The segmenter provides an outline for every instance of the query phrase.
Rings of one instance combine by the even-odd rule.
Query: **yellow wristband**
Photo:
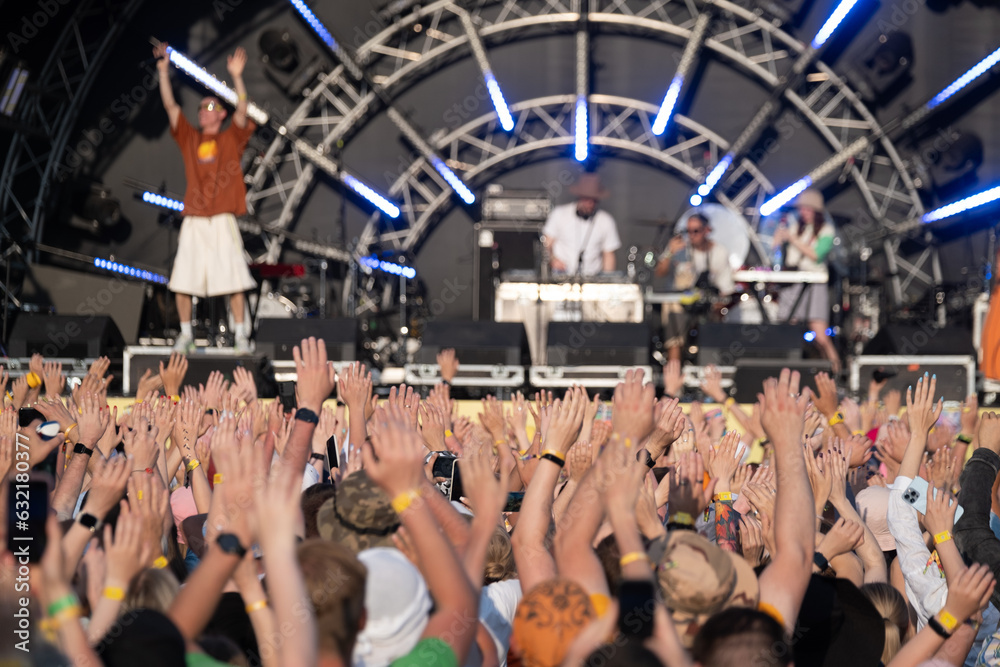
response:
[[[946,530],[934,535],[934,541],[935,545],[940,544],[947,541],[952,539],[952,534]]]
[[[78,427],[78,424],[74,422],[64,431],[64,435],[67,442],[71,442],[69,440],[69,432],[73,429]]]
[[[197,468],[201,465],[200,461],[196,459],[191,459],[186,466],[187,472],[191,472]]]
[[[238,101],[242,101],[247,100],[247,94],[245,93],[241,93],[236,97],[238,97]]]
[[[40,386],[43,382],[36,372],[30,372],[25,375],[26,381],[29,387],[33,389]]]
[[[164,556],[160,556],[154,561],[152,566],[156,569],[162,569],[166,568],[169,562]]]
[[[495,445],[501,445],[506,444],[506,440],[495,440]]]
[[[253,603],[246,605],[245,610],[249,614],[267,607],[268,603],[267,599],[262,599]]]
[[[415,489],[398,495],[391,501],[391,506],[397,514],[401,514],[412,506],[413,502],[422,496],[422,489]]]
[[[689,513],[683,512],[677,512],[669,516],[668,523],[674,523],[682,525],[693,526],[694,524],[694,519]]]
[[[620,567],[624,568],[625,566],[638,561],[643,561],[650,562],[649,556],[644,552],[637,551],[635,552],[631,552],[624,555],[620,558]]]
[[[734,499],[734,494],[730,492],[721,492],[713,495],[713,502],[732,502]]]
[[[103,591],[103,597],[107,598],[107,599],[119,601],[124,599],[125,595],[125,591],[119,587],[105,587]]]
[[[942,609],[937,615],[936,617],[939,623],[950,633],[954,632],[958,624],[958,619],[946,610]]]
[[[734,405],[736,404],[736,399],[732,397],[728,397],[724,402],[724,406],[728,408],[730,408]]]
[[[833,426],[844,422],[844,417],[842,413],[838,412],[828,420],[828,425]]]
[[[220,473],[215,473],[213,480],[213,485],[217,485],[223,483],[223,475]]]
[[[447,429],[444,432],[444,434],[446,438],[455,436],[454,435],[454,434],[451,430]]]
[[[550,455],[563,462],[565,462],[565,456],[558,452],[550,449],[545,449],[547,450],[542,451],[540,455],[541,457],[545,457],[546,455]]]

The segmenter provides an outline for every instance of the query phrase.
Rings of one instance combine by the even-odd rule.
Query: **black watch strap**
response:
[[[92,534],[96,532],[100,525],[99,519],[95,516],[89,513],[82,513],[78,515],[77,520],[81,525],[89,529]]]
[[[75,454],[84,454],[88,456],[93,456],[94,448],[89,448],[81,442],[79,442],[74,445],[73,452]]]
[[[295,415],[295,419],[316,425],[318,424],[319,418],[315,412],[307,408],[297,408]]]
[[[247,553],[247,549],[240,544],[239,539],[235,534],[229,533],[222,533],[217,536],[216,542],[225,553],[235,555],[241,558]]]
[[[309,458],[310,461],[315,460],[322,462],[325,462],[325,457],[324,453],[312,452]]]
[[[814,565],[818,568],[820,572],[825,572],[829,566],[829,560],[821,553],[815,550],[813,560]]]

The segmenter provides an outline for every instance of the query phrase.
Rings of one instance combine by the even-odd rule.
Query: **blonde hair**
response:
[[[315,613],[321,651],[338,655],[342,660],[349,663],[364,614],[365,586],[368,571],[351,551],[339,544],[321,539],[310,539],[301,543],[297,552],[297,557]]]
[[[487,547],[484,575],[484,583],[489,584],[511,579],[517,576],[510,537],[502,527],[498,526],[495,530]]]
[[[888,664],[899,651],[901,647],[909,625],[908,613],[905,600],[895,588],[885,583],[872,583],[862,586],[860,590],[871,602],[883,619],[885,627],[885,641],[881,658],[883,664]]]
[[[172,572],[168,569],[147,568],[134,577],[122,604],[120,614],[137,609],[152,609],[166,614],[169,608],[180,589],[180,584]]]

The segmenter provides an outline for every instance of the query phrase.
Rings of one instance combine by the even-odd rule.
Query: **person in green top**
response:
[[[785,269],[813,272],[827,272],[826,260],[834,245],[835,229],[824,213],[824,198],[818,190],[810,188],[802,192],[796,200],[797,222],[779,227],[774,236],[775,248],[786,244]],[[793,323],[805,322],[815,334],[815,342],[824,356],[831,362],[834,373],[839,373],[841,369],[841,360],[831,340],[826,333],[829,321],[830,306],[827,282],[791,285],[782,289],[779,296],[779,321]]]

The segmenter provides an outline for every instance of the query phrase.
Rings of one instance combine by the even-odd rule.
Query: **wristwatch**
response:
[[[74,445],[73,452],[75,454],[84,454],[88,456],[93,456],[93,448],[89,448],[81,442],[79,442]]]
[[[301,421],[313,424],[318,424],[319,418],[315,412],[307,408],[298,408],[295,415],[295,419]]]
[[[216,542],[225,553],[236,555],[241,558],[247,553],[247,549],[241,545],[239,539],[236,535],[229,533],[222,533],[218,535]]]
[[[89,513],[81,513],[78,517],[78,522],[83,526],[89,529],[92,534],[97,532],[100,525],[100,520],[95,516]]]
[[[310,461],[315,460],[322,462],[325,462],[325,457],[324,453],[312,452],[309,458]]]

